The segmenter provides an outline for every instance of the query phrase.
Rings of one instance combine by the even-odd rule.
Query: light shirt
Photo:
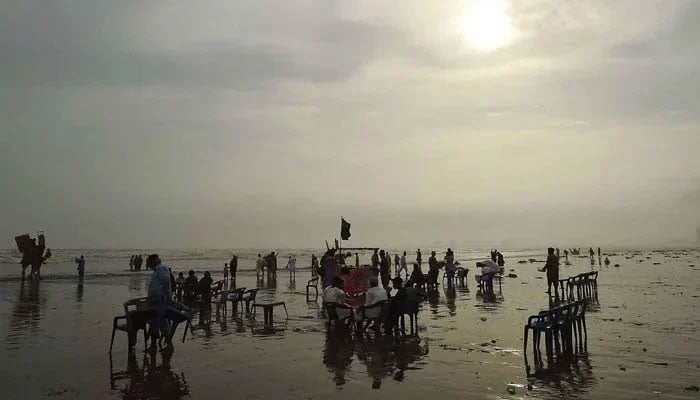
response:
[[[402,255],[400,259],[400,266],[403,270],[404,269],[407,267],[407,263],[405,255]]]
[[[370,306],[375,304],[381,301],[388,301],[387,293],[385,289],[381,287],[371,287],[366,293],[365,306]],[[375,307],[370,309],[365,310],[365,316],[369,318],[377,318],[380,314],[383,308],[379,307]]]
[[[295,271],[296,260],[297,259],[292,257],[292,258],[289,259],[287,267],[290,271]]]
[[[346,299],[345,292],[341,289],[337,288],[333,286],[329,286],[324,290],[323,295],[323,301],[327,303],[333,303],[344,304]]]
[[[264,263],[264,259],[261,257],[259,257],[256,261],[256,268],[258,271],[262,270]]]
[[[164,300],[169,300],[172,298],[172,294],[170,272],[168,267],[161,264],[156,266],[151,277],[148,292],[148,297],[151,302],[160,302]]]
[[[489,259],[489,260],[480,261],[482,265],[481,270],[482,274],[492,273],[497,273],[499,272],[501,267],[498,266],[498,264]]]

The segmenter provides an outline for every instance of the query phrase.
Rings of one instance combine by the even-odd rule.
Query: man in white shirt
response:
[[[165,318],[166,313],[172,299],[172,292],[170,270],[167,266],[163,265],[157,254],[152,254],[147,257],[146,264],[147,268],[152,268],[153,270],[148,290],[148,300],[151,306],[156,312],[156,318],[154,322],[157,337],[162,338],[169,342],[170,338],[169,333],[169,326]],[[153,340],[152,345],[155,345],[156,336],[153,336]]]
[[[378,286],[378,280],[374,279],[370,279],[370,287],[366,293],[365,306],[368,307],[373,305],[381,301],[388,301],[387,291],[383,288]],[[381,311],[381,307],[376,307],[365,310],[365,316],[368,318],[373,319],[378,317]]]
[[[396,276],[399,277],[402,270],[405,271],[407,279],[408,279],[407,261],[406,258],[406,253],[404,250],[403,254],[400,259],[400,265],[397,272]]]
[[[323,302],[328,303],[345,304],[346,300],[346,296],[344,291],[340,288],[343,284],[343,280],[339,277],[335,277],[333,280],[333,284],[329,286],[324,289],[323,294]],[[339,307],[335,309],[339,319],[345,319],[351,315],[352,310]]]
[[[258,254],[258,257],[256,261],[256,275],[257,279],[260,279],[260,277],[263,272],[264,265],[265,261],[262,257],[261,254]]]

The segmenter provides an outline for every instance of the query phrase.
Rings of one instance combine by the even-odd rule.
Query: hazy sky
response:
[[[669,244],[693,240],[700,212],[700,1],[560,1],[556,0],[484,1],[229,1],[0,0],[0,233],[5,247],[13,247],[13,235],[45,228],[54,247],[317,247],[338,234],[341,214],[352,223],[354,245],[479,244],[486,246]]]

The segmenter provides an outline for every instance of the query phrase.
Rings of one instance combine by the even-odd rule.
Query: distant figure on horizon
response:
[[[398,275],[398,273],[400,265],[400,257],[398,253],[396,255],[395,253],[394,259],[395,275]],[[391,264],[391,257],[389,260]]]
[[[312,254],[311,261],[311,272],[312,278],[314,278],[318,276],[318,271],[319,265],[318,258],[314,255],[316,254]]]
[[[229,264],[232,281],[235,283],[237,278],[238,257],[236,254],[233,254]]]
[[[287,263],[286,268],[289,272],[290,281],[291,280],[295,280],[296,266],[296,258],[292,255],[290,255]]]
[[[438,263],[436,257],[436,252],[431,250],[431,255],[429,258],[429,269],[427,281],[429,285],[437,285],[438,278],[439,272],[439,268]]]
[[[77,265],[77,269],[80,282],[81,281],[82,281],[84,277],[85,267],[85,260],[83,255],[81,255],[80,258],[75,257],[75,261]]]
[[[547,293],[551,296],[552,285],[554,288],[554,293],[557,303],[559,300],[559,296],[557,287],[559,278],[559,258],[555,254],[555,249],[550,247],[548,250],[548,255],[546,263],[544,267],[539,271],[544,272],[546,271],[547,275],[548,289]]]
[[[199,281],[195,274],[195,270],[191,270],[188,272],[188,276],[185,281],[184,290],[184,298],[188,299],[194,297],[197,287]]]
[[[491,251],[491,259],[495,264],[497,261],[497,255],[498,251],[495,249]]]
[[[372,256],[371,259],[371,265],[373,269],[379,269],[379,261],[378,250],[376,249],[375,248]]]
[[[597,251],[598,257],[600,258],[602,254],[601,253],[601,248],[599,247],[598,246]]]
[[[387,256],[384,250],[380,250],[379,257],[380,255],[380,276],[382,285],[385,289],[388,288],[391,278],[390,269],[391,261]]]
[[[224,281],[228,281],[229,277],[229,266],[226,262],[223,271]]]
[[[416,263],[420,266],[422,266],[422,254],[420,249],[417,249],[416,256]]]
[[[130,256],[129,267],[129,271],[133,271],[134,269],[134,255],[132,255]]]
[[[406,252],[404,251],[400,259],[400,265],[398,270],[396,274],[397,278],[399,275],[400,277],[401,271],[404,271],[408,279],[408,277],[409,273],[407,267]]]
[[[558,248],[556,248],[556,254],[557,258],[560,258],[560,249]]]
[[[591,246],[589,249],[590,258],[594,258],[595,254],[594,250],[593,250]]]
[[[608,257],[606,257],[604,262],[606,266],[609,266],[611,262],[610,261]]]
[[[261,274],[264,278],[265,258],[264,260],[259,252],[257,259],[256,260],[256,277],[259,281]],[[313,262],[313,257],[312,259],[312,264]]]
[[[565,258],[567,262],[568,260],[569,251],[566,248],[564,251]]]
[[[183,293],[184,289],[186,280],[183,273],[179,271],[178,277],[176,280],[176,287],[175,285],[176,293],[176,297],[181,300]]]

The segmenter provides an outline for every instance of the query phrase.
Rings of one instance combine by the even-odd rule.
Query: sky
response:
[[[536,246],[667,246],[694,244],[700,209],[700,2],[679,0],[561,1],[554,0],[330,1],[170,1],[122,2],[110,0],[0,0],[0,247],[13,247],[13,236],[45,229],[50,247],[161,248],[323,247],[323,240],[339,236],[341,215],[352,223],[352,245],[525,247]]]

